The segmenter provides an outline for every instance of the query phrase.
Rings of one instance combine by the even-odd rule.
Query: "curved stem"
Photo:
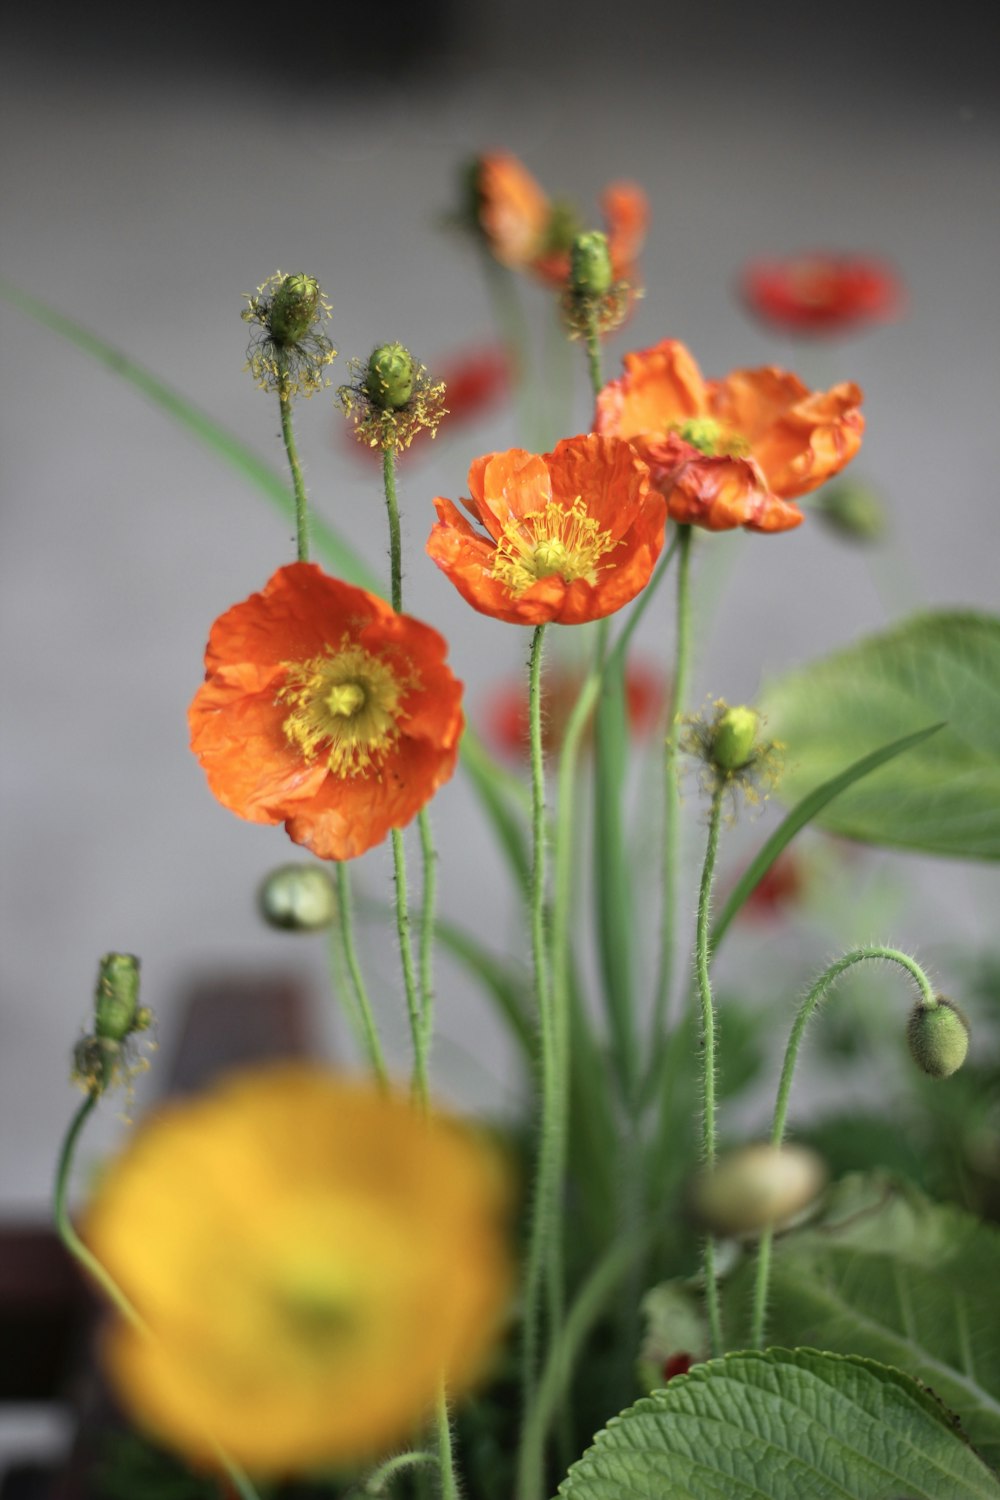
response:
[[[339,933],[361,1023],[362,1033],[370,1064],[381,1088],[386,1089],[390,1083],[377,1025],[364,981],[354,939],[350,876],[346,862],[340,861],[335,864],[338,901]]]
[[[703,1084],[702,1117],[702,1154],[706,1168],[710,1170],[716,1158],[716,1100],[715,1015],[710,973],[709,932],[711,895],[719,840],[724,784],[720,782],[713,794],[710,815],[708,838],[700,885],[696,934],[696,967],[701,1009],[701,1021]],[[719,1357],[723,1351],[719,1297],[715,1273],[715,1254],[713,1237],[709,1234],[704,1243],[704,1261],[705,1291],[712,1357]]]
[[[292,419],[292,397],[283,384],[279,394],[282,436],[291,472],[295,499],[297,557],[299,561],[307,561],[309,557],[308,516],[308,502],[294,435]]]
[[[53,1198],[54,1220],[59,1236],[68,1251],[98,1285],[116,1310],[140,1336],[155,1343],[155,1337],[148,1325],[110,1274],[79,1238],[71,1223],[67,1202],[69,1182],[77,1143],[85,1125],[101,1096],[96,1092],[90,1092],[74,1116],[63,1141],[58,1159]],[[241,1500],[260,1500],[257,1492],[247,1475],[229,1456],[210,1433],[206,1433],[220,1465]]]
[[[459,1485],[454,1463],[452,1435],[445,1388],[442,1383],[436,1405],[436,1431],[438,1446],[438,1461],[440,1466],[441,1494],[442,1500],[459,1500]]]
[[[920,991],[921,1003],[928,1009],[936,1008],[938,1001],[927,975],[914,959],[897,949],[881,945],[867,945],[846,954],[829,966],[814,983],[800,1007],[787,1044],[777,1095],[771,1135],[771,1146],[780,1147],[784,1138],[792,1084],[800,1046],[809,1021],[841,975],[856,964],[871,960],[895,963],[906,971]],[[762,1234],[759,1245],[752,1317],[751,1347],[760,1348],[763,1344],[769,1283],[773,1226],[769,1226]]]
[[[419,1450],[414,1450],[394,1455],[376,1468],[363,1484],[362,1493],[367,1496],[379,1496],[383,1495],[389,1482],[398,1474],[408,1469],[426,1464],[431,1465],[439,1462],[436,1454]]]

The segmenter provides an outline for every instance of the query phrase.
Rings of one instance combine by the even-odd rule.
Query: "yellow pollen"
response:
[[[385,755],[398,739],[403,696],[413,682],[412,676],[401,677],[389,662],[351,643],[346,634],[339,648],[329,646],[323,654],[303,662],[285,663],[287,675],[277,699],[291,709],[282,726],[288,742],[299,749],[308,762],[324,758],[331,773],[342,778],[380,772]]]
[[[552,500],[543,509],[507,521],[498,543],[491,575],[516,594],[522,593],[540,579],[558,575],[566,584],[580,578],[595,584],[600,559],[615,546],[609,531],[601,531],[596,520],[588,515],[582,497],[577,496],[568,508]]]
[[[739,434],[727,433],[718,421],[709,417],[691,419],[684,423],[674,424],[671,429],[686,442],[707,456],[746,456],[750,451],[750,444]]]

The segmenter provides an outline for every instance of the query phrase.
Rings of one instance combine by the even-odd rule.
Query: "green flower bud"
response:
[[[413,357],[399,342],[380,346],[373,351],[368,362],[365,384],[365,390],[372,403],[383,410],[397,410],[405,406],[413,392],[416,370]]]
[[[138,1004],[140,977],[140,961],[133,954],[109,953],[100,960],[98,978],[95,994],[95,1034],[98,1039],[119,1043],[137,1029],[143,1029],[142,1018]]]
[[[576,236],[572,243],[570,283],[573,291],[579,295],[602,297],[609,291],[614,278],[606,234],[598,231],[590,231]]]
[[[961,1067],[967,1055],[969,1044],[969,1028],[967,1020],[959,1008],[948,998],[938,995],[936,1005],[930,1006],[918,1001],[911,1013],[907,1030],[910,1051],[917,1064],[925,1074],[936,1079],[949,1077]]]
[[[337,915],[336,893],[328,872],[317,864],[295,863],[276,868],[263,880],[258,893],[258,904],[263,918],[269,925],[284,930],[310,932],[330,927]]]
[[[714,1167],[701,1172],[692,1187],[692,1203],[698,1218],[713,1232],[726,1236],[753,1235],[770,1226],[786,1223],[795,1218],[817,1198],[826,1183],[826,1171],[823,1161],[810,1149],[796,1145],[755,1144],[734,1150],[719,1158]]]
[[[873,491],[851,479],[828,487],[819,496],[817,509],[819,514],[832,530],[846,539],[864,543],[873,543],[882,539],[887,529],[887,522],[884,507]]]
[[[751,708],[744,706],[726,708],[715,724],[711,747],[711,759],[720,770],[728,772],[736,771],[747,764],[752,757],[760,721],[759,715]]]
[[[299,343],[309,332],[320,309],[321,293],[319,283],[313,278],[300,273],[285,276],[274,293],[269,312],[269,332],[275,343],[282,345]]]

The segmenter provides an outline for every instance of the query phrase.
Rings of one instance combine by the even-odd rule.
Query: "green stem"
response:
[[[713,794],[706,851],[700,885],[696,933],[696,969],[701,1008],[702,1073],[702,1153],[706,1169],[710,1171],[716,1159],[716,1070],[715,1013],[710,974],[709,934],[711,896],[718,846],[725,784],[721,780]],[[705,1296],[709,1322],[711,1353],[713,1357],[720,1357],[723,1351],[719,1297],[715,1271],[715,1250],[713,1238],[709,1234],[704,1243]]]
[[[279,400],[282,436],[292,477],[295,502],[297,557],[300,562],[309,560],[308,502],[294,435],[292,419],[292,398],[282,381],[282,387],[279,391]]]
[[[92,1091],[83,1102],[70,1123],[59,1154],[54,1189],[54,1220],[60,1239],[69,1252],[99,1286],[116,1310],[140,1336],[155,1343],[155,1336],[129,1299],[110,1274],[80,1239],[72,1226],[67,1205],[69,1183],[78,1140],[101,1095]],[[242,1500],[260,1500],[256,1490],[244,1472],[210,1434],[206,1434],[229,1481]]]
[[[596,316],[592,310],[587,319],[587,325],[585,338],[588,361],[588,368],[593,393],[595,401],[603,387],[601,349]]]
[[[335,864],[339,914],[338,930],[353,989],[364,1042],[370,1064],[381,1088],[386,1089],[390,1082],[377,1025],[360,966],[354,936],[350,875],[346,862],[340,861]]]
[[[844,972],[858,963],[873,960],[895,963],[906,971],[919,989],[922,1003],[928,1009],[936,1008],[938,1002],[930,981],[918,963],[900,950],[882,945],[869,945],[851,951],[830,965],[819,977],[808,992],[799,1010],[789,1038],[778,1088],[771,1135],[771,1146],[780,1147],[784,1138],[792,1084],[800,1045],[809,1022],[818,1007]],[[774,1226],[769,1226],[762,1234],[759,1245],[752,1317],[751,1348],[763,1347]]]
[[[558,1165],[559,1133],[559,1105],[558,1039],[552,1013],[545,925],[545,832],[544,771],[541,726],[541,666],[545,625],[538,625],[533,632],[529,665],[529,713],[532,781],[532,835],[533,853],[530,895],[532,948],[540,1039],[541,1083],[541,1119],[524,1292],[522,1367],[523,1413],[531,1411],[536,1388],[540,1337],[540,1300],[548,1262],[549,1243],[558,1213],[558,1181],[553,1174]],[[530,1495],[522,1495],[519,1500],[533,1500]]]
[[[459,1486],[454,1462],[452,1434],[445,1388],[442,1383],[436,1405],[436,1430],[438,1449],[437,1455],[440,1468],[440,1488],[441,1500],[459,1500]]]
[[[402,608],[402,557],[400,521],[395,479],[395,455],[393,447],[389,446],[383,450],[383,481],[389,528],[390,549],[391,599],[393,608],[398,614]]]
[[[426,1049],[421,1007],[412,948],[405,856],[402,830],[395,828],[391,830],[394,871],[396,923],[407,1008],[413,1046],[413,1064],[412,1087],[415,1098],[426,1108],[429,1101]]]
[[[362,1493],[367,1496],[383,1496],[389,1482],[398,1474],[410,1468],[426,1465],[433,1465],[439,1461],[436,1454],[419,1450],[413,1450],[395,1455],[376,1468],[369,1476],[362,1486]]]
[[[679,732],[686,703],[690,665],[691,606],[690,597],[690,577],[691,527],[681,525],[678,529],[679,550],[677,587],[675,660],[672,687],[672,715],[665,745],[664,772],[664,796],[665,818],[663,846],[661,942],[660,964],[654,999],[653,1022],[653,1055],[659,1052],[665,1032],[675,958],[680,830],[679,750]]]

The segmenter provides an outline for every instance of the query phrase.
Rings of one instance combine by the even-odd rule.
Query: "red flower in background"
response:
[[[524,679],[519,676],[496,686],[487,706],[487,733],[495,748],[511,758],[527,759],[530,749],[529,703]],[[651,736],[660,721],[668,699],[667,682],[655,669],[634,662],[627,665],[625,682],[626,710],[632,736],[637,740]],[[544,673],[542,686],[543,746],[547,755],[556,753],[562,743],[569,718],[583,682],[582,674],[557,667]],[[592,727],[588,725],[584,738],[589,738]]]
[[[739,285],[743,302],[754,316],[785,331],[804,335],[833,336],[876,322],[890,321],[901,315],[906,297],[900,278],[887,262],[863,256],[817,252],[780,259],[762,259],[749,263],[742,272]]]
[[[767,921],[779,919],[787,909],[797,904],[801,899],[806,889],[807,879],[800,861],[794,854],[786,850],[778,858],[754,888],[741,909],[740,916],[753,921]]]

